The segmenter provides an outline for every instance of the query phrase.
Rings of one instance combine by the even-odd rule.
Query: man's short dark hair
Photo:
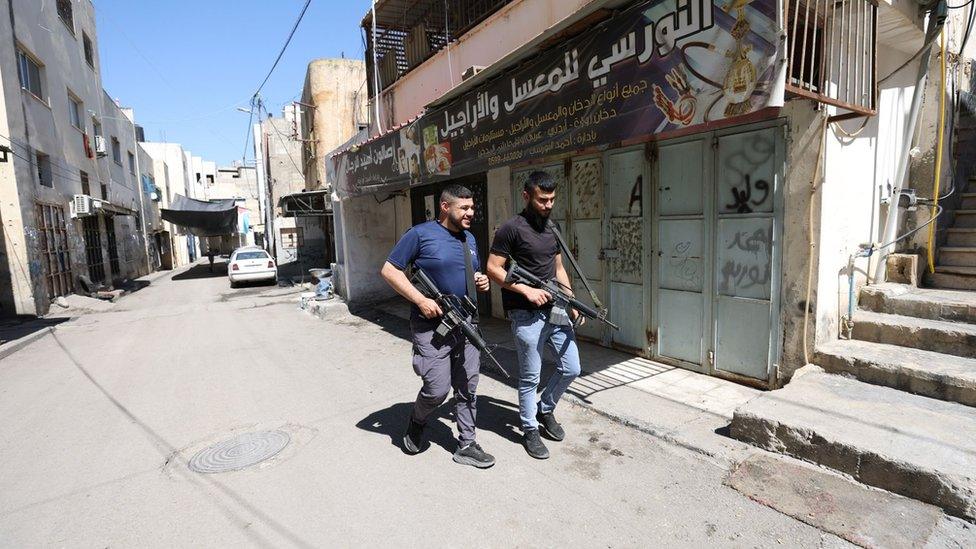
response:
[[[458,199],[468,199],[473,198],[473,194],[471,190],[459,184],[452,184],[443,189],[440,195],[439,202],[446,202],[451,203]]]
[[[531,195],[536,187],[545,192],[551,192],[555,191],[557,185],[556,182],[550,174],[546,172],[537,170],[530,173],[524,184],[524,191]]]

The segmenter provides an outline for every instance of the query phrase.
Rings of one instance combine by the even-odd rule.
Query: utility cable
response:
[[[246,163],[247,150],[250,140],[250,136],[253,130],[251,125],[253,121],[256,102],[259,113],[260,111],[260,93],[264,86],[270,78],[278,65],[289,45],[312,0],[306,0],[304,5],[289,33],[273,64],[263,80],[251,97],[251,106],[242,158],[242,163]]]
[[[943,27],[940,40],[941,76],[939,98],[939,120],[935,166],[934,183],[934,206],[938,208],[944,141],[944,135],[946,112],[945,96],[946,88],[946,48],[945,31]],[[934,274],[935,270],[934,244],[935,238],[935,224],[929,224],[927,257],[929,272]]]
[[[286,148],[286,155],[293,166],[299,173],[304,174],[304,172],[297,164],[292,156],[290,151]],[[280,131],[274,123],[269,124],[282,142],[284,145],[287,139],[282,135]],[[270,114],[264,108],[265,114]]]
[[[312,0],[306,0],[304,5],[288,36],[277,57],[268,73],[253,95],[253,97],[257,97],[271,76],[282,58],[294,35],[308,8]]]
[[[808,336],[808,329],[810,309],[810,302],[812,291],[813,269],[813,260],[816,243],[814,237],[814,200],[820,185],[820,176],[822,160],[825,153],[825,145],[829,118],[824,114],[820,137],[819,147],[813,174],[811,178],[808,211],[808,239],[809,239],[807,260],[808,264],[807,270],[806,293],[804,309],[802,343],[804,360],[804,364],[810,364]]]

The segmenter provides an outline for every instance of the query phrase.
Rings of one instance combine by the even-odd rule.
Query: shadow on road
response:
[[[12,317],[0,318],[0,344],[6,343],[32,334],[39,331],[69,320],[69,318],[39,318],[31,316],[18,316]]]
[[[208,278],[223,277],[227,277],[227,262],[215,262],[211,273],[209,264],[199,264],[183,272],[173,276],[172,280],[176,281],[202,279]]]
[[[477,429],[481,431],[490,431],[513,443],[521,443],[517,405],[485,395],[478,395]],[[358,422],[356,427],[366,431],[389,436],[391,444],[403,450],[402,441],[414,403],[410,402],[402,402],[372,413]],[[454,416],[453,411],[454,406],[453,399],[449,399],[432,413],[427,423],[425,438],[431,445],[436,444],[451,454],[456,450],[457,444],[453,427]],[[443,417],[447,422],[439,421]]]

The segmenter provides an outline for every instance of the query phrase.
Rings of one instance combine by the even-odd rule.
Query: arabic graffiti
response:
[[[602,215],[602,194],[603,188],[601,179],[602,163],[599,157],[573,161],[571,176],[572,200],[572,214],[575,219],[599,219]]]
[[[683,282],[688,289],[700,289],[701,285],[701,258],[696,256],[689,255],[692,245],[692,241],[683,241],[675,243],[673,247],[671,255],[669,259],[670,273]]]
[[[610,220],[612,247],[617,250],[617,256],[611,259],[611,281],[638,284],[642,284],[643,228],[643,220],[639,217],[617,217]]]
[[[768,299],[771,278],[772,238],[772,219],[750,219],[736,222],[726,222],[722,224],[725,233],[720,261],[722,266],[720,274],[719,291],[726,295],[764,299]],[[734,226],[738,227],[730,233],[726,231]]]
[[[752,205],[759,206],[765,203],[770,194],[770,188],[768,182],[761,180],[755,181],[755,189],[763,192],[762,198],[755,200],[751,200],[753,186],[751,180],[751,176],[747,174],[742,189],[733,185],[731,189],[733,197],[733,203],[724,206],[728,209],[734,210],[738,213],[753,213]]]

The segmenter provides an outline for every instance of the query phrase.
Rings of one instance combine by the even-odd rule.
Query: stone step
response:
[[[947,236],[946,245],[951,246],[976,246],[976,228],[950,228],[946,230]]]
[[[960,228],[976,228],[976,210],[965,210],[961,209],[954,212],[954,220],[953,227]]]
[[[976,325],[972,324],[952,322],[881,313],[864,310],[857,310],[854,315],[853,339],[924,350],[965,357],[976,357]]]
[[[976,247],[955,247],[948,246],[938,249],[938,261],[939,265],[948,266],[953,266],[976,267]]]
[[[976,290],[976,269],[969,267],[963,267],[945,266],[937,265],[935,269],[935,273],[925,273],[925,280],[928,285],[935,288],[957,290]]]
[[[869,311],[937,320],[976,323],[976,292],[922,288],[905,284],[883,283],[883,284],[862,287],[858,302],[860,307]]]
[[[897,346],[854,340],[837,340],[817,348],[815,363],[829,372],[853,376],[864,382],[888,387],[928,397],[976,407],[976,360],[968,358]]]
[[[962,197],[960,207],[962,209],[976,209],[976,192],[965,192],[960,196]]]
[[[795,372],[791,382],[782,389],[762,394],[735,410],[730,430],[733,437],[765,449],[814,462],[849,475],[863,483],[939,506],[949,513],[971,521],[976,517],[976,408],[928,398],[824,372],[820,367],[809,365]]]

